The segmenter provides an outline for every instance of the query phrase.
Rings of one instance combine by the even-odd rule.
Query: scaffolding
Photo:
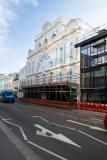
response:
[[[44,74],[40,77],[37,75],[36,75],[32,78],[30,78],[20,82],[20,90],[18,92],[19,95],[22,95],[22,97],[27,98],[41,99],[48,100],[58,101],[69,102],[77,101],[77,100],[79,96],[79,88],[80,82],[79,84],[80,75],[75,73],[70,72],[68,73],[57,75],[49,74],[51,75]]]

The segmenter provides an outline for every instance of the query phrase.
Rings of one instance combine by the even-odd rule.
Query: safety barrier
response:
[[[20,102],[29,103],[41,105],[46,106],[59,108],[68,109],[72,108],[86,110],[101,112],[107,113],[107,104],[96,103],[82,102],[74,102],[70,103],[70,102],[57,101],[49,100],[42,99],[26,98],[20,98],[16,100],[16,102]]]
[[[107,104],[96,103],[82,102],[76,102],[75,108],[85,110],[95,111],[107,113]]]
[[[69,102],[57,101],[48,100],[40,99],[26,98],[20,98],[15,101],[17,102],[22,102],[26,103],[24,102],[29,103],[41,105],[52,107],[61,108],[65,109],[69,109],[70,107]]]

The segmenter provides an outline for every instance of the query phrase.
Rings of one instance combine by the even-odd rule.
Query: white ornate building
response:
[[[66,92],[64,93],[68,92],[69,88],[77,88],[78,85],[79,87],[80,61],[80,53],[79,49],[75,49],[74,45],[78,42],[78,37],[83,34],[92,29],[90,25],[79,18],[76,18],[72,19],[67,23],[64,22],[61,17],[57,18],[55,22],[51,23],[46,21],[42,27],[42,30],[40,34],[35,37],[35,47],[33,50],[29,50],[27,60],[26,66],[21,69],[20,72],[19,76],[20,84],[23,89],[26,89],[26,92],[33,89],[37,91],[36,87],[40,86],[40,90],[43,90],[44,85],[47,92],[50,90],[54,92],[56,90],[58,91],[62,90]],[[30,97],[40,98],[43,97],[39,93],[35,93],[35,97],[32,93]],[[49,97],[46,92],[42,93],[45,94],[45,98]],[[55,95],[51,95],[51,99],[55,99]],[[60,86],[58,90],[57,90],[55,85]],[[52,85],[53,87],[55,89],[52,89]],[[28,96],[29,97],[28,93],[26,96]]]

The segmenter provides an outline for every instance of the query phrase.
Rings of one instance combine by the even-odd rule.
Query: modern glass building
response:
[[[92,34],[89,38],[85,37],[85,40],[80,41],[80,43],[76,44],[75,47],[80,47],[80,79],[81,97],[81,101],[92,102],[103,103],[107,103],[107,30],[105,29],[103,29],[97,28],[97,32],[96,30],[93,31],[94,35],[93,37]]]

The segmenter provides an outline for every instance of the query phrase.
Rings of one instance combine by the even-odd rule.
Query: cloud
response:
[[[16,62],[17,57],[15,56],[18,56],[14,50],[8,46],[8,37],[9,29],[12,23],[16,20],[17,14],[16,12],[11,8],[15,6],[20,7],[18,6],[26,4],[33,5],[35,8],[38,4],[38,0],[0,0],[0,68],[3,70],[0,70],[0,72],[4,72],[5,71],[6,73],[6,69],[4,69],[5,66],[6,68],[8,66],[6,65],[5,64],[6,59],[8,59],[10,54],[11,54],[11,57],[13,57],[12,61]],[[7,64],[10,66],[12,66],[10,62],[8,61],[7,60]],[[9,70],[9,68],[8,69],[7,73]],[[4,62],[4,68],[3,65]],[[11,70],[12,68],[12,67],[10,68]]]
[[[19,0],[21,3],[26,3],[34,5],[35,7],[38,6],[38,1],[36,0],[21,0],[23,1]]]
[[[37,6],[38,4],[38,0],[0,0],[0,3],[3,3],[8,5],[13,4],[14,5],[27,4],[28,3],[29,4],[33,4],[31,5]]]

